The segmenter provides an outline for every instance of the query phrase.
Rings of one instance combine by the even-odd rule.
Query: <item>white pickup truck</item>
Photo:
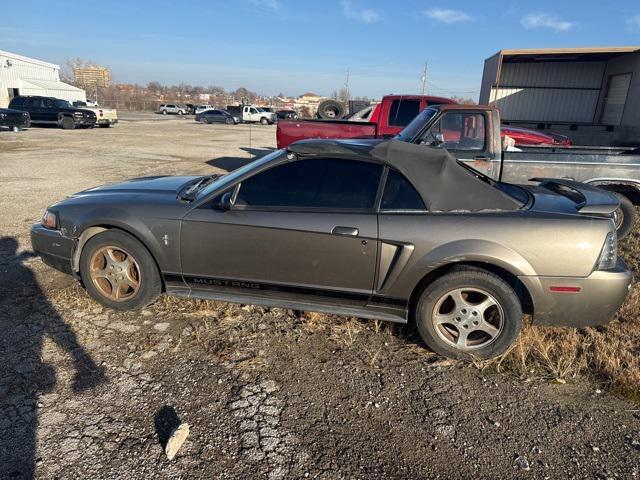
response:
[[[103,128],[107,128],[114,124],[118,123],[117,109],[112,109],[100,107],[96,102],[86,101],[74,101],[72,106],[92,111],[96,114],[97,120],[95,124]]]
[[[275,123],[277,119],[277,115],[272,112],[265,111],[259,107],[249,106],[244,106],[242,110],[242,118],[243,122],[258,122],[264,125],[271,124]]]

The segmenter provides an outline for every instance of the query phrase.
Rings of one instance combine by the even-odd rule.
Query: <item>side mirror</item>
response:
[[[432,134],[433,141],[431,142],[431,146],[438,147],[445,143],[444,133],[435,133],[437,134]]]
[[[226,192],[222,197],[218,206],[219,209],[223,211],[229,211],[233,208],[232,193],[230,192]]]

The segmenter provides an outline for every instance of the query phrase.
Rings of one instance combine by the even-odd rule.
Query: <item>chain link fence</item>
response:
[[[159,111],[159,107],[163,102],[152,100],[111,100],[105,99],[100,101],[100,105],[106,108],[113,108],[117,110],[124,111],[153,112]]]

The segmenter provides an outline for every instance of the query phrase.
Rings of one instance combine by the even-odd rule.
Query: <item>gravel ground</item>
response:
[[[116,128],[72,131],[43,128],[16,133],[0,132],[0,181],[4,191],[0,219],[0,362],[0,478],[269,478],[634,478],[640,474],[640,414],[636,405],[598,390],[599,386],[576,380],[561,385],[537,378],[517,378],[442,359],[426,350],[410,329],[350,318],[211,302],[164,298],[140,313],[116,313],[94,303],[72,279],[50,269],[30,255],[29,230],[48,204],[84,188],[135,176],[179,173],[201,173],[231,169],[274,146],[275,127],[198,125],[189,119],[130,113]],[[173,461],[168,461],[162,449],[172,429],[183,421],[191,425],[191,433]]]

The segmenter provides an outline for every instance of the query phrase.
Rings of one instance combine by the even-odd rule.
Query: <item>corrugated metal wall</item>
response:
[[[507,63],[503,64],[499,90],[492,89],[491,97],[499,108],[503,119],[509,121],[556,122],[593,122],[607,62],[534,62],[532,63]]]

